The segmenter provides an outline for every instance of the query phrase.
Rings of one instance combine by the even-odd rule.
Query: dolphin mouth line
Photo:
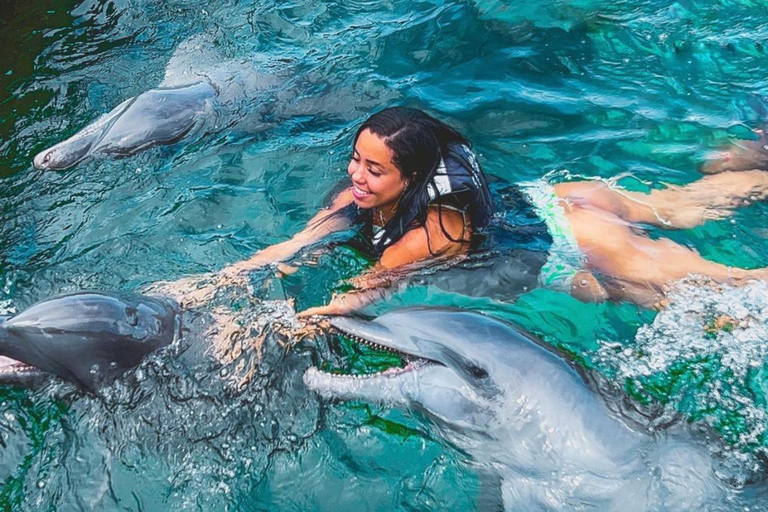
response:
[[[0,384],[12,384],[21,383],[26,379],[41,377],[47,372],[33,365],[27,364],[17,360],[4,356],[0,358]]]
[[[404,366],[400,367],[390,367],[384,370],[377,372],[362,374],[340,374],[325,371],[315,366],[311,367],[316,371],[336,379],[370,379],[382,377],[394,377],[416,371],[431,365],[441,365],[437,361],[407,353],[379,343],[374,342],[334,326],[332,326],[331,331],[342,335],[360,345],[363,345],[377,351],[390,353],[401,357],[405,362]]]

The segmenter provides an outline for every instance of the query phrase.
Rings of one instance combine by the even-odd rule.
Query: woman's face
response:
[[[366,209],[377,207],[387,214],[396,203],[408,183],[393,162],[393,154],[391,150],[386,144],[384,138],[377,136],[367,129],[361,132],[356,142],[348,168],[348,173],[352,182],[354,202],[360,207]]]

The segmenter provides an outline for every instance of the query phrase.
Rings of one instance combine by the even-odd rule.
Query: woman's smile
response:
[[[352,189],[353,197],[356,199],[361,201],[370,196],[371,195],[370,193],[363,190],[356,185],[354,183]]]

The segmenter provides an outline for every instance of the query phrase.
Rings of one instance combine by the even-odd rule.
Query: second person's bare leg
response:
[[[750,270],[724,265],[707,260],[694,251],[670,240],[662,238],[655,240],[641,234],[623,219],[607,211],[587,206],[583,208],[572,207],[567,210],[566,215],[580,249],[586,257],[587,270],[595,273],[612,300],[627,300],[650,308],[663,297],[663,287],[691,274],[705,275],[720,283],[737,283],[750,279],[768,280],[768,269],[758,269]]]
[[[726,172],[708,176],[683,186],[669,186],[664,189],[656,189],[648,193],[628,191],[599,180],[561,183],[554,185],[555,193],[567,203],[577,208],[587,206],[608,212],[630,223],[642,223],[656,226],[666,229],[683,229],[697,226],[709,220],[721,219],[730,215],[735,208],[768,198],[768,172],[757,170],[738,172]]]

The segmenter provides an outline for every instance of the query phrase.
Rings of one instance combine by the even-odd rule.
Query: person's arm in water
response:
[[[466,253],[469,247],[468,241],[471,234],[465,223],[465,219],[460,212],[444,209],[440,212],[433,207],[428,210],[427,220],[424,226],[410,230],[403,235],[401,239],[386,249],[371,271],[353,279],[356,290],[334,296],[327,305],[307,309],[298,315],[302,317],[314,315],[340,315],[361,309],[387,294],[389,286],[403,277],[406,271],[433,261],[451,258]]]
[[[257,252],[250,258],[222,268],[221,273],[227,275],[235,275],[254,270],[269,264],[278,263],[291,257],[303,248],[317,242],[331,233],[345,229],[349,226],[349,220],[341,216],[333,216],[337,212],[351,203],[353,198],[350,187],[338,194],[329,207],[318,212],[301,231],[288,240],[268,247]]]
[[[247,280],[244,274],[270,264],[275,264],[289,258],[305,247],[317,242],[327,235],[347,228],[350,222],[344,215],[334,215],[352,202],[351,189],[344,189],[333,201],[330,207],[323,209],[314,216],[301,231],[288,240],[268,247],[257,252],[253,257],[225,267],[218,273],[189,276],[175,281],[156,282],[144,291],[148,293],[170,296],[184,307],[196,307],[212,299],[218,289],[230,285],[247,286]]]

